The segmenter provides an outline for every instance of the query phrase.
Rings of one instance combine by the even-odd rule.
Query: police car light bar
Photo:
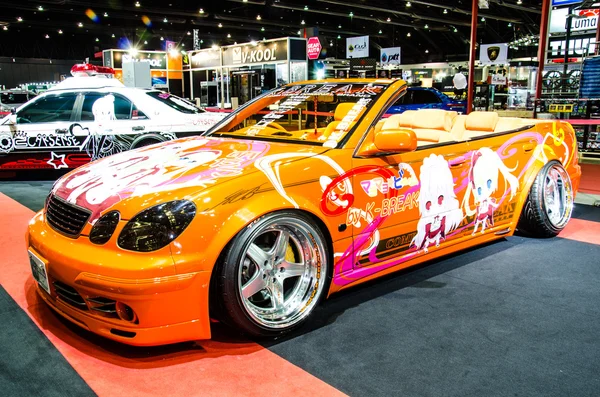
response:
[[[116,75],[114,69],[109,67],[99,66],[85,63],[83,64],[77,64],[72,67],[71,72],[72,76],[77,77],[85,76],[83,77],[92,76],[103,76],[107,77]]]

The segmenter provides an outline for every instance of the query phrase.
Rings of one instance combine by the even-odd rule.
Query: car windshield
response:
[[[205,111],[199,108],[192,103],[184,99],[168,93],[157,91],[150,91],[146,94],[155,99],[180,112],[188,114],[195,114],[204,113]]]
[[[21,104],[27,102],[28,100],[27,94],[23,93],[18,93],[4,92],[0,94],[0,102],[4,104]]]
[[[276,140],[309,142],[334,148],[360,120],[377,100],[387,87],[387,84],[337,82],[335,83],[316,83],[286,86],[275,90],[252,101],[213,128],[209,136],[259,137]]]

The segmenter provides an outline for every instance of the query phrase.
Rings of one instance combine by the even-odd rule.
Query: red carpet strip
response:
[[[579,189],[580,192],[590,194],[600,194],[600,164],[590,164],[586,163],[584,164],[579,164],[582,168],[582,175],[580,184]]]
[[[587,220],[578,219],[572,218],[567,225],[567,226],[559,235],[559,237],[582,242],[594,244],[600,244],[600,223]]]
[[[130,397],[151,395],[174,396],[240,396],[263,396],[267,395],[288,396],[343,396],[343,393],[259,345],[248,341],[200,341],[193,344],[181,344],[162,347],[144,348],[129,347],[100,338],[69,324],[66,320],[62,320],[45,305],[37,295],[29,267],[24,238],[29,219],[33,216],[33,212],[5,195],[0,194],[0,217],[3,235],[0,241],[0,250],[3,254],[3,259],[0,263],[0,283],[16,302],[30,317],[92,389],[100,396],[121,395]]]

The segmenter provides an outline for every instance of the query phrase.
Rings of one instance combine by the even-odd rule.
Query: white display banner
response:
[[[480,45],[480,62],[483,64],[503,64],[507,62],[508,56],[508,43],[497,43],[495,44],[484,44]]]
[[[382,48],[380,58],[380,66],[382,67],[400,65],[401,63],[401,47],[392,47],[390,48]]]
[[[600,9],[585,9],[583,10],[573,10],[571,14],[575,15],[571,18],[571,32],[595,31],[598,25],[598,18],[600,13]],[[551,10],[550,28],[549,33],[566,33],[568,12],[569,8],[561,8]]]
[[[369,36],[360,36],[356,37],[350,37],[346,39],[346,58],[364,58],[369,56]]]

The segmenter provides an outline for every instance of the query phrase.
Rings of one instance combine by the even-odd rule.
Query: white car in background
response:
[[[126,87],[116,79],[103,76],[86,76],[91,72],[110,72],[110,68],[96,67],[89,65],[76,65],[71,72],[79,77],[69,78],[15,110],[0,121],[0,171],[26,169],[66,169],[75,168],[90,161],[123,151],[185,136],[200,134],[222,119],[226,114],[206,112],[185,99],[157,90]]]

